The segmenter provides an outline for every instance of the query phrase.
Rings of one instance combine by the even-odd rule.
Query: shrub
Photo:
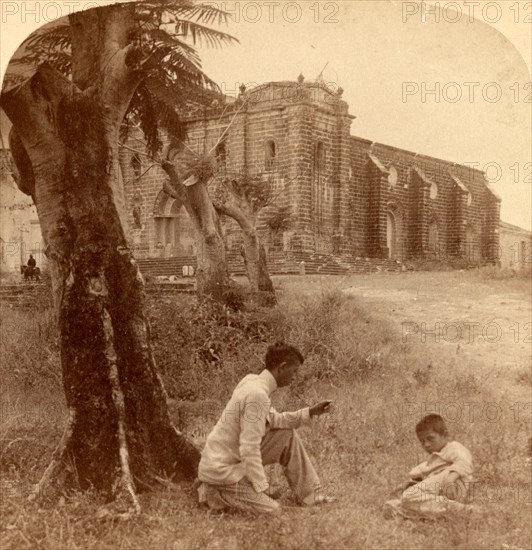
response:
[[[249,306],[244,310],[237,310],[213,301],[205,301],[198,303],[193,299],[177,299],[150,305],[149,312],[152,330],[154,353],[158,366],[162,373],[168,393],[172,398],[191,400],[213,398],[225,399],[238,379],[250,372],[256,372],[260,370],[267,343],[285,338],[289,332],[285,318],[279,308],[266,308],[259,306]]]
[[[319,296],[304,297],[289,318],[291,326],[291,341],[300,347],[306,357],[306,381],[311,384],[313,380],[336,380],[343,377],[361,379],[374,374],[389,363],[390,347],[390,328],[387,323],[376,319],[369,313],[367,306],[363,305],[352,295],[347,295],[336,289],[323,291]]]

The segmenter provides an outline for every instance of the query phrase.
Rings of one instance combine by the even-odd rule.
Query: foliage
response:
[[[220,202],[225,202],[227,199],[227,194],[231,193],[246,204],[251,212],[255,214],[265,207],[271,204],[275,199],[273,188],[273,183],[270,178],[262,174],[254,175],[243,173],[233,177],[230,175],[222,181],[218,187],[218,193],[220,193]]]
[[[290,205],[286,205],[282,206],[277,206],[271,209],[265,216],[264,221],[267,226],[273,234],[278,234],[288,230],[292,227],[292,217]]]
[[[152,0],[136,2],[137,33],[136,38],[146,57],[156,56],[157,62],[151,64],[145,77],[133,96],[126,118],[127,123],[124,127],[124,138],[132,125],[139,125],[144,133],[150,153],[154,154],[161,148],[160,131],[165,130],[172,139],[183,139],[184,132],[181,120],[184,113],[193,105],[210,103],[220,93],[217,85],[203,72],[200,58],[195,47],[202,44],[214,48],[237,41],[227,33],[207,26],[214,24],[226,24],[230,15],[212,5],[196,4],[189,0]],[[24,54],[12,62],[27,67],[46,62],[65,75],[71,75],[71,26],[61,20],[45,26],[31,35],[22,45]]]
[[[265,342],[280,339],[286,331],[286,321],[278,310],[252,306],[245,310],[236,310],[226,305],[211,301],[190,301],[178,308],[173,300],[150,305],[149,314],[153,329],[152,335],[155,356],[171,398],[193,400],[209,398],[222,398],[234,383],[245,374],[260,367],[264,350]]]

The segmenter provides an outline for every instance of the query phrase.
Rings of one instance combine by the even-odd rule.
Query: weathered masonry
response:
[[[332,91],[322,82],[305,82],[301,76],[297,82],[272,82],[247,91],[242,86],[240,97],[233,103],[212,106],[188,117],[188,147],[200,153],[214,151],[222,174],[258,174],[274,184],[278,205],[290,205],[291,227],[280,235],[272,235],[264,228],[263,237],[268,251],[283,251],[288,254],[332,254],[343,257],[391,258],[402,261],[411,258],[443,257],[451,258],[467,257],[471,262],[498,261],[500,199],[490,188],[481,171],[352,136],[350,132],[355,117],[349,114],[347,103],[341,99],[342,90]],[[131,139],[121,153],[130,223],[137,257],[190,256],[195,252],[192,230],[183,206],[161,191],[164,172],[142,155],[138,140]],[[228,247],[236,249],[239,245],[237,225],[226,221]]]

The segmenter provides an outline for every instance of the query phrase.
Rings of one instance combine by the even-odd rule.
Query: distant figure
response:
[[[40,282],[40,269],[36,265],[36,261],[34,257],[30,253],[30,256],[27,262],[27,265],[21,265],[21,273],[24,277],[24,281],[27,282],[33,279]]]
[[[384,506],[385,517],[402,517],[410,519],[442,517],[449,512],[462,513],[472,510],[472,506],[467,504],[469,497],[469,485],[472,481],[473,470],[471,453],[460,443],[451,439],[444,421],[440,415],[431,414],[424,417],[416,426],[416,434],[425,451],[430,454],[429,459],[410,470],[409,479],[396,488],[393,495],[395,498],[386,502]]]

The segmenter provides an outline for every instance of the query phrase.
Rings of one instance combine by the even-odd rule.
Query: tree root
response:
[[[64,457],[67,449],[69,445],[76,417],[76,412],[74,408],[69,408],[69,414],[66,426],[60,441],[53,453],[52,458],[41,479],[35,486],[33,492],[29,495],[29,500],[33,501],[42,495],[45,489],[58,472],[65,468]]]
[[[113,341],[113,331],[111,317],[105,309],[103,315],[104,332],[106,340],[105,354],[110,366],[109,375],[112,391],[112,398],[117,411],[118,421],[119,454],[121,475],[116,494],[117,499],[123,497],[130,499],[133,510],[136,514],[140,513],[140,506],[131,472],[128,447],[126,435],[126,416],[124,395],[120,383],[116,361],[117,359]]]

